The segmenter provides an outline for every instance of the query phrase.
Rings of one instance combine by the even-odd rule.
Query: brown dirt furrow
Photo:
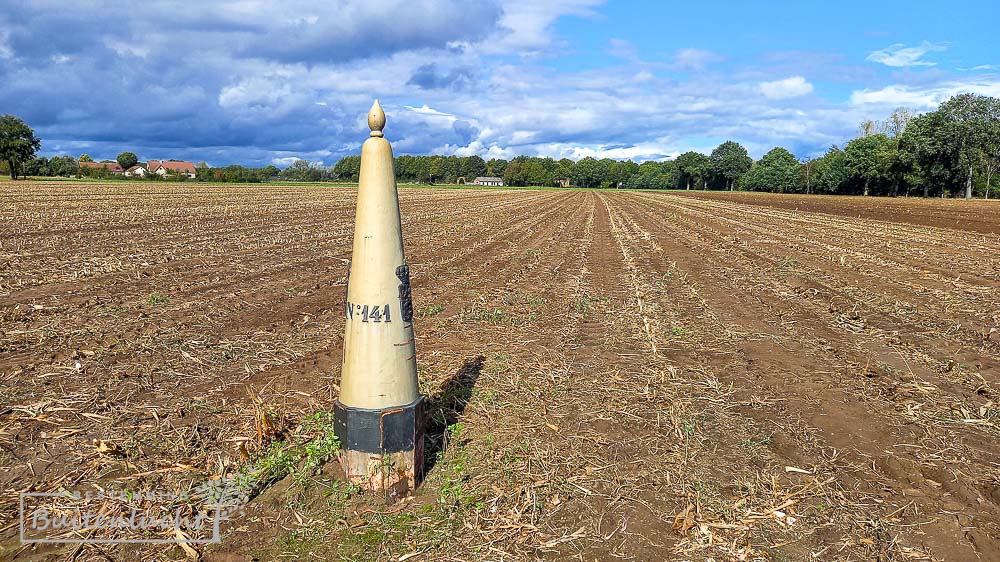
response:
[[[403,188],[399,191],[413,290],[420,385],[428,400],[428,477],[410,500],[390,506],[340,483],[335,462],[309,475],[296,470],[267,488],[224,528],[222,543],[199,549],[207,562],[286,559],[427,560],[982,560],[1000,558],[1000,463],[997,386],[1000,334],[995,335],[1000,239],[976,230],[993,219],[985,207],[907,202],[804,200],[813,210],[795,210],[786,199],[576,190],[477,191]],[[0,226],[0,558],[150,560],[184,557],[176,546],[27,547],[16,540],[17,491],[101,486],[173,489],[271,457],[268,443],[300,435],[337,394],[342,352],[344,277],[350,252],[354,194],[350,188],[0,182],[0,216],[19,217]],[[285,433],[257,439],[259,408]],[[970,229],[921,227],[959,218],[966,211]],[[879,208],[866,220],[850,214],[866,204]],[[112,454],[98,450],[94,438],[115,446]]]
[[[1000,238],[953,231],[938,231],[908,225],[877,221],[858,222],[814,213],[793,212],[722,202],[691,204],[689,199],[670,197],[670,206],[682,205],[692,213],[704,212],[710,207],[725,222],[736,230],[748,223],[772,223],[783,227],[771,229],[772,244],[801,242],[802,238],[790,238],[787,234],[798,229],[785,229],[785,225],[794,225],[809,232],[808,238],[816,254],[847,268],[866,264],[881,272],[884,279],[894,282],[905,281],[915,289],[946,291],[960,295],[964,293],[985,295],[992,294],[1000,284]]]
[[[1000,346],[988,340],[994,315],[990,313],[992,298],[968,302],[962,306],[975,307],[962,314],[956,314],[933,299],[921,299],[916,294],[885,292],[894,285],[873,272],[868,276],[858,275],[856,268],[844,266],[798,251],[800,247],[809,248],[808,238],[801,244],[790,240],[775,246],[760,243],[774,238],[774,227],[747,224],[737,235],[720,231],[706,212],[699,212],[697,217],[675,215],[676,220],[683,222],[708,247],[729,251],[757,263],[761,271],[773,271],[778,282],[770,288],[781,299],[791,296],[800,301],[811,301],[813,312],[806,317],[835,316],[835,322],[847,327],[850,331],[872,333],[898,347],[904,347],[915,364],[924,364],[938,383],[947,387],[955,385],[955,378],[962,379],[967,399],[981,402],[983,373],[990,373],[1000,366]],[[897,357],[882,359],[897,369],[909,371],[912,365]]]
[[[653,239],[646,244],[654,254],[644,266],[696,288],[697,298],[712,314],[692,312],[689,319],[697,324],[708,318],[714,320],[699,330],[703,333],[730,334],[728,346],[739,351],[727,361],[714,357],[713,364],[730,362],[733,369],[742,362],[747,373],[736,380],[748,378],[751,385],[769,391],[765,399],[781,402],[784,416],[790,414],[819,429],[809,439],[857,454],[851,463],[860,467],[873,460],[882,474],[863,474],[861,482],[876,481],[886,476],[894,480],[895,495],[886,498],[899,505],[913,501],[937,517],[922,529],[935,539],[929,543],[940,553],[953,549],[955,539],[964,535],[962,526],[954,527],[946,513],[956,506],[956,495],[963,501],[979,497],[974,505],[986,533],[975,540],[963,540],[965,554],[952,553],[960,559],[975,559],[977,551],[988,554],[994,546],[996,506],[981,499],[990,495],[940,471],[953,462],[976,462],[986,471],[993,465],[982,449],[973,445],[982,439],[972,434],[965,440],[944,429],[926,435],[912,425],[905,415],[888,415],[900,409],[878,397],[885,392],[870,395],[854,382],[858,358],[864,360],[865,350],[851,351],[851,340],[810,319],[813,315],[807,310],[795,315],[786,298],[750,287],[767,287],[774,282],[758,274],[762,269],[735,259],[714,260],[714,267],[695,255],[705,255],[706,248],[672,221],[659,221],[637,206],[624,205],[635,220],[635,240]],[[919,452],[899,450],[898,443],[920,443],[919,447],[932,443],[966,443],[946,455],[951,461],[933,463],[921,458]],[[863,428],[852,423],[859,418],[867,420]],[[917,493],[920,499],[912,500],[906,493]],[[812,337],[802,337],[807,325]],[[891,355],[893,349],[883,349],[882,354]],[[909,546],[920,545],[920,541],[910,541]],[[801,446],[789,447],[798,454]],[[966,475],[975,475],[975,469],[969,469]],[[942,481],[952,485],[942,490]]]
[[[879,280],[901,287],[901,293],[922,292],[934,299],[953,300],[948,297],[987,298],[1000,286],[1000,259],[993,256],[1000,255],[1000,243],[976,245],[957,240],[928,249],[926,242],[916,239],[917,227],[904,227],[907,232],[897,245],[885,245],[885,232],[894,226],[887,223],[874,223],[862,229],[841,233],[825,219],[810,221],[800,213],[793,217],[778,216],[774,213],[759,212],[752,207],[729,204],[719,208],[693,206],[677,198],[667,199],[656,197],[649,199],[677,208],[677,201],[692,216],[700,215],[711,221],[726,235],[733,235],[743,230],[755,231],[757,241],[773,246],[776,251],[788,246],[810,253],[831,265],[839,265],[841,269],[855,270],[870,280],[877,275]]]
[[[868,197],[791,195],[766,193],[678,192],[680,196],[712,200],[733,202],[773,209],[820,213],[851,218],[855,220],[870,219],[988,234],[1000,234],[1000,224],[996,217],[997,201],[977,201],[969,202],[958,200],[902,198],[895,199]]]

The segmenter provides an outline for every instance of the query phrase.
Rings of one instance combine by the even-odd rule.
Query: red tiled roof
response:
[[[196,171],[193,163],[185,161],[166,161],[150,160],[147,164],[148,171],[154,171],[162,166],[164,168],[169,171],[181,172],[194,174]]]
[[[110,171],[115,172],[119,172],[123,171],[120,165],[116,162],[79,162],[79,166],[83,168],[104,168]]]
[[[166,162],[161,162],[163,167],[169,170],[181,172],[192,173],[196,173],[195,167],[193,163],[184,161],[170,161]]]

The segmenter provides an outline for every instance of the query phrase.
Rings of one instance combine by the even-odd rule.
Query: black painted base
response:
[[[347,406],[336,400],[334,404],[334,429],[341,446],[340,460],[348,479],[371,491],[384,491],[389,497],[400,497],[416,487],[422,479],[424,448],[424,415],[425,399],[421,396],[411,404],[383,409],[370,409]]]
[[[424,400],[421,396],[411,404],[381,409],[370,409],[347,406],[336,400],[333,408],[335,433],[339,440],[342,448],[370,453],[388,453],[412,450],[417,443],[422,444]]]

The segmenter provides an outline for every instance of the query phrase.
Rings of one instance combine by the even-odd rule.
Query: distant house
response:
[[[100,162],[79,162],[79,168],[102,169],[108,170],[112,175],[122,175],[124,172],[120,165],[116,162],[112,161],[104,161]]]
[[[489,186],[504,186],[502,178],[496,177],[476,177],[472,185]]]
[[[571,183],[569,179],[564,178],[561,178],[553,180],[556,186],[561,187],[567,188],[571,186]]]
[[[161,176],[165,176],[169,173],[183,174],[192,179],[196,177],[196,170],[194,164],[190,162],[171,160],[167,161],[149,160],[146,167],[149,173],[154,173]]]
[[[148,172],[144,166],[138,164],[129,168],[124,171],[124,176],[129,177],[145,177]]]

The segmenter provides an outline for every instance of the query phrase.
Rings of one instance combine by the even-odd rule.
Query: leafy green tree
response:
[[[260,170],[258,175],[262,181],[269,181],[274,179],[278,177],[281,171],[280,169],[273,165],[268,165],[261,169]],[[198,168],[196,165],[196,169],[204,169],[202,168]]]
[[[626,180],[625,186],[632,189],[668,189],[676,187],[677,183],[677,175],[676,164],[672,161],[665,162],[647,161],[638,166],[637,171]]]
[[[741,145],[733,141],[726,141],[713,150],[709,157],[714,174],[724,179],[726,187],[730,191],[734,190],[739,179],[751,168],[753,161],[749,156],[747,150]]]
[[[813,192],[819,194],[831,194],[846,193],[850,187],[851,176],[844,151],[834,145],[821,157],[813,160],[812,175],[811,183]]]
[[[711,162],[709,158],[703,154],[694,151],[690,151],[680,155],[675,161],[678,173],[678,180],[680,185],[684,185],[687,190],[691,190],[692,182],[697,187],[700,181],[703,189],[706,180],[711,170]]]
[[[353,155],[343,158],[334,165],[333,169],[333,173],[336,178],[342,181],[358,181],[359,177],[361,159],[359,155]],[[400,173],[400,169],[405,166],[397,164],[396,169],[397,176]],[[411,177],[408,181],[415,181],[416,177]],[[400,157],[397,161],[401,160],[407,157]]]
[[[898,160],[904,174],[908,179],[908,184],[922,189],[922,196],[929,197],[932,188],[940,189],[943,197],[948,186],[953,184],[956,180],[955,174],[957,170],[957,152],[954,145],[949,142],[945,133],[946,117],[942,112],[934,111],[917,117],[912,120],[898,139]]]
[[[78,167],[76,160],[70,156],[56,156],[51,158],[39,157],[33,158],[26,163],[22,168],[24,176],[59,176],[66,177],[76,174]]]
[[[7,162],[11,179],[17,179],[19,169],[35,156],[41,145],[40,139],[36,138],[33,130],[17,117],[9,114],[0,117],[0,160]]]
[[[92,157],[88,154],[84,153],[79,156],[78,161],[81,162],[93,162],[93,161]]]
[[[997,134],[996,125],[1000,120],[1000,101],[995,98],[973,94],[958,94],[942,104],[937,111],[944,114],[947,124],[942,131],[957,152],[957,165],[960,166],[965,184],[965,199],[971,199],[973,195],[973,181],[974,167],[983,162],[992,134]]]
[[[119,154],[116,159],[118,163],[123,170],[127,170],[138,163],[138,159],[137,155],[132,152],[127,151]]]
[[[550,159],[533,158],[526,161],[522,169],[525,176],[525,181],[524,185],[539,186],[549,186],[553,185],[553,173],[546,164],[546,159],[550,162],[555,163]]]
[[[608,180],[608,163],[603,160],[598,160],[592,157],[587,157],[578,161],[574,164],[570,174],[571,185],[588,188],[599,187]]]
[[[911,119],[898,138],[899,151],[895,161],[895,172],[903,178],[908,190],[913,186],[922,188],[924,196],[929,196],[931,189],[938,190],[943,198],[956,186],[963,186],[966,199],[973,196],[976,174],[993,176],[989,163],[992,148],[1000,136],[1000,102],[997,98],[968,94],[960,94],[943,103],[937,110]]]
[[[518,157],[509,162],[504,168],[504,173],[502,177],[505,185],[514,186],[528,186],[527,173],[523,170],[524,158]]]
[[[987,143],[983,167],[985,177],[984,198],[989,199],[992,188],[992,180],[998,169],[1000,169],[1000,129],[998,130],[991,134],[990,142]]]
[[[760,161],[756,162],[743,177],[741,184],[742,189],[753,191],[769,191],[781,193],[792,192],[797,190],[800,164],[793,154],[786,149],[780,147],[776,147],[764,155]]]
[[[607,164],[608,175],[607,180],[608,186],[614,188],[625,187],[630,177],[638,172],[639,165],[631,160],[619,161],[609,160]]]
[[[26,162],[22,167],[22,172],[24,176],[49,176],[53,175],[50,170],[50,165],[49,160],[45,157],[35,157]]]
[[[505,184],[513,186],[553,186],[554,174],[557,165],[551,158],[543,158],[520,156],[510,161],[506,166],[503,177]]]
[[[573,161],[567,158],[563,158],[557,161],[557,166],[555,172],[555,179],[561,179],[568,180],[570,179],[574,163]]]
[[[485,176],[487,175],[487,164],[480,156],[471,156],[462,158],[461,157],[459,173],[458,175],[466,177],[467,181],[471,183],[476,177]]]
[[[281,172],[278,176],[282,179],[294,181],[311,182],[327,181],[333,178],[334,174],[332,170],[325,167],[322,162],[312,162],[302,159],[298,159],[293,162],[293,164]],[[248,174],[252,177],[259,178],[255,181],[260,181],[261,172],[252,170],[248,168],[238,167],[243,169],[238,172],[240,174]],[[231,169],[235,167],[227,167],[227,169]]]
[[[815,178],[815,171],[817,159],[813,158],[805,158],[800,162],[799,173],[799,179],[798,184],[799,190],[807,194],[811,194],[813,191],[813,181]]]
[[[427,182],[432,185],[436,182],[434,181],[442,178],[444,170],[443,166],[444,164],[444,158],[440,156],[432,156],[429,165],[427,168]]]
[[[487,174],[491,177],[503,177],[508,163],[508,161],[504,159],[492,159],[487,162]]]
[[[885,183],[889,176],[893,156],[894,144],[884,133],[877,133],[855,139],[849,142],[845,148],[845,154],[849,171],[863,186],[863,196],[870,195],[872,187],[878,187]]]

